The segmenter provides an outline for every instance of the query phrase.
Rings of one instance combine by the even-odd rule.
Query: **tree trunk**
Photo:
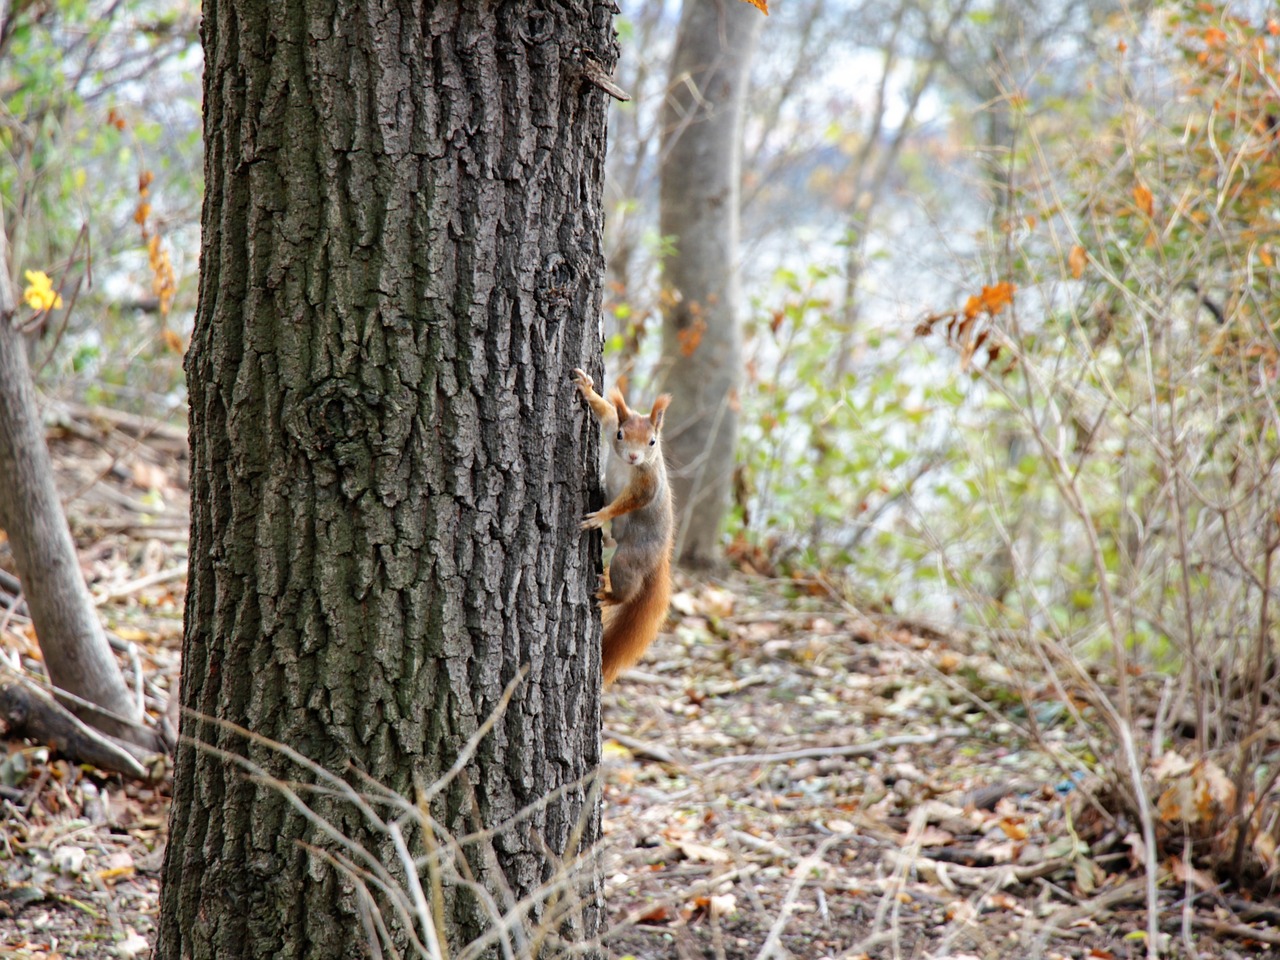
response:
[[[707,566],[719,560],[719,531],[729,503],[735,453],[742,361],[738,243],[742,122],[748,65],[763,18],[752,6],[732,0],[684,0],[668,94],[662,110],[663,133],[660,193],[660,233],[673,241],[674,251],[663,257],[663,354],[669,365],[665,386],[675,397],[664,436],[678,512],[677,549],[680,561],[689,566]]]
[[[22,335],[13,325],[17,302],[9,273],[5,226],[0,209],[0,526],[6,531],[49,678],[56,690],[71,694],[80,701],[63,699],[63,704],[93,727],[149,750],[161,749],[153,733],[141,726],[142,713],[128,689],[99,622],[93,600],[86,585],[56,487]],[[0,5],[0,24],[5,10]]]
[[[287,802],[282,785],[247,778],[228,753],[283,781],[317,782],[322,767],[368,794],[373,780],[412,803],[458,759],[523,666],[529,672],[460,775],[424,805],[434,824],[405,829],[420,855],[435,851],[443,878],[423,876],[453,955],[492,925],[491,915],[529,897],[553,935],[583,942],[599,933],[599,883],[594,866],[581,866],[557,896],[542,887],[599,834],[599,806],[588,782],[599,756],[599,621],[590,601],[599,566],[598,541],[579,534],[578,520],[598,499],[595,427],[577,402],[569,377],[575,365],[599,369],[606,96],[582,74],[593,54],[608,70],[615,58],[610,6],[585,0],[391,4],[370,0],[204,0],[206,185],[199,307],[187,367],[191,407],[191,568],[183,652],[184,745],[178,753],[161,905],[160,958],[349,957],[366,953],[378,909],[398,950],[427,926],[394,913],[388,896],[334,865],[336,859],[366,864]],[[406,883],[388,834],[369,819],[392,816],[384,802],[367,808],[294,786],[297,797]],[[289,746],[305,764],[258,738]]]

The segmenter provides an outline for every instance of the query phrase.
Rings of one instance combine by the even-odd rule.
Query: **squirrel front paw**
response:
[[[587,530],[600,529],[605,521],[600,515],[601,511],[597,511],[587,514],[584,518],[580,526],[582,530]]]
[[[586,372],[576,367],[573,372],[572,381],[583,395],[594,389],[594,381]]]

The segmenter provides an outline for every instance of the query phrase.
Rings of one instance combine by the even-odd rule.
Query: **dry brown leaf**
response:
[[[1189,824],[1198,822],[1201,817],[1196,803],[1195,792],[1190,779],[1183,777],[1175,781],[1162,793],[1157,802],[1157,810],[1162,821],[1168,823],[1180,822]]]
[[[1184,884],[1189,882],[1199,889],[1205,891],[1213,889],[1216,885],[1212,877],[1203,871],[1197,869],[1184,858],[1176,858],[1171,861],[1170,866],[1172,873],[1178,881]]]
[[[674,841],[674,845],[689,861],[711,863],[723,863],[732,861],[732,855],[723,849],[692,841],[682,841]]]
[[[1202,781],[1210,799],[1223,808],[1231,808],[1234,804],[1236,796],[1236,788],[1234,784],[1222,768],[1211,760],[1205,760],[1201,768]]]
[[[1266,868],[1268,874],[1274,874],[1280,865],[1280,861],[1277,857],[1277,841],[1272,834],[1265,832],[1260,832],[1255,835],[1252,844],[1252,849]]]
[[[1190,771],[1193,765],[1182,756],[1172,751],[1167,751],[1152,765],[1151,772],[1159,782]]]
[[[924,847],[934,847],[951,845],[955,839],[954,834],[938,827],[929,825],[923,828],[918,838],[919,844]]]

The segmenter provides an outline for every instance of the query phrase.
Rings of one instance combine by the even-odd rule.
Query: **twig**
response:
[[[127,597],[142,590],[153,586],[186,578],[188,574],[188,563],[184,562],[173,568],[156,572],[102,591],[96,594],[94,598],[96,605],[101,606],[110,601]]]
[[[787,762],[792,760],[841,756],[861,756],[875,753],[883,749],[915,745],[929,745],[944,739],[973,736],[973,732],[967,728],[948,728],[929,734],[889,737],[863,744],[809,748],[770,754],[748,754],[720,757],[693,765],[692,770],[704,770],[738,764],[758,764]]]
[[[607,728],[601,731],[604,738],[615,741],[636,755],[650,758],[660,762],[678,766],[684,766],[683,762],[678,759],[673,752],[658,744],[647,741]]]

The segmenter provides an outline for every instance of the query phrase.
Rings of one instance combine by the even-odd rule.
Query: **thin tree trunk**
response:
[[[729,504],[736,443],[742,356],[738,247],[742,120],[748,68],[762,18],[755,9],[736,0],[685,0],[671,70],[671,82],[662,113],[663,132],[660,197],[660,232],[673,241],[674,250],[663,258],[664,359],[669,363],[665,387],[676,396],[663,439],[670,463],[678,516],[677,551],[682,564],[707,567],[719,558],[719,531]]]
[[[13,324],[17,303],[9,271],[5,223],[0,209],[0,525],[7,534],[48,675],[55,688],[81,700],[61,699],[74,714],[98,729],[149,750],[161,749],[153,733],[141,726],[142,712],[128,689],[105,636],[84,578],[57,491],[22,335]]]
[[[579,534],[578,521],[598,500],[594,430],[568,380],[573,366],[599,367],[606,96],[583,75],[593,57],[609,69],[615,56],[609,7],[587,1],[386,5],[375,0],[206,0],[204,8],[206,184],[200,300],[190,353],[192,537],[182,683],[186,743],[178,752],[157,954],[164,958],[349,957],[364,952],[376,907],[402,950],[410,929],[375,888],[370,899],[327,856],[359,859],[289,805],[279,786],[250,780],[217,749],[241,756],[273,777],[310,782],[324,776],[218,722],[229,721],[291,748],[366,793],[372,780],[411,801],[453,765],[523,667],[529,672],[463,772],[426,805],[436,826],[408,837],[420,852],[443,851],[445,884],[422,883],[441,897],[442,934],[455,953],[485,930],[490,913],[531,897],[557,937],[587,942],[599,932],[599,880],[590,864],[563,874],[567,889],[554,896],[538,889],[599,834],[599,805],[588,784],[599,755],[599,622],[590,600],[598,570],[598,540]],[[316,812],[406,883],[388,833],[372,827],[355,804],[302,791]],[[494,829],[450,851],[451,839]]]

